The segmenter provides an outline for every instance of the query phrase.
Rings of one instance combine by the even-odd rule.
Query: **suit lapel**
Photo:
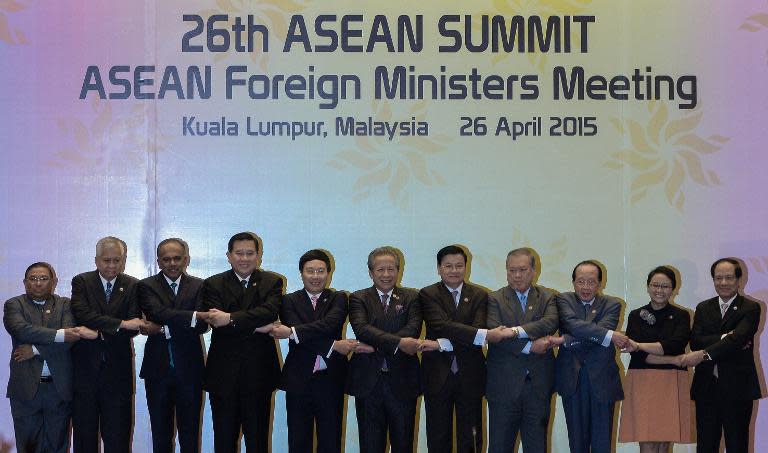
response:
[[[383,317],[386,314],[382,305],[380,297],[378,291],[374,285],[373,287],[369,288],[368,299],[369,299],[369,303],[373,304],[373,311]],[[393,294],[395,294],[395,290],[393,290]]]
[[[742,296],[738,294],[731,303],[728,308],[721,320],[721,327],[725,326],[728,321],[732,317],[737,313],[739,309],[742,304]],[[720,315],[720,309],[719,298],[715,299],[716,307],[716,312]]]
[[[226,310],[232,311],[236,311],[243,308],[244,291],[243,287],[240,282],[240,277],[231,269],[225,279],[225,287],[232,297],[230,298],[225,298],[225,300],[236,300],[236,306],[228,305]],[[253,282],[251,278],[249,280],[249,290]]]
[[[538,293],[532,285],[529,289],[526,304],[526,310],[522,313],[521,324],[527,322],[531,321],[535,314],[539,303]],[[518,304],[522,312],[522,308],[518,300]]]
[[[591,322],[592,323],[597,314],[602,308],[604,301],[601,296],[596,296],[594,301],[591,305],[591,307],[583,307],[586,311],[586,321]],[[582,303],[579,300],[578,303]]]
[[[522,324],[522,320],[524,316],[520,302],[516,294],[515,290],[508,286],[504,289],[504,300],[506,301],[506,305],[505,309],[511,313],[512,321],[518,325]]]
[[[93,308],[98,308],[99,312],[103,315],[107,310],[107,305],[105,291],[98,271],[94,271],[89,278],[87,283],[90,289],[90,292],[95,295],[95,299],[97,302],[98,307]],[[113,289],[113,296],[114,294],[114,288]]]

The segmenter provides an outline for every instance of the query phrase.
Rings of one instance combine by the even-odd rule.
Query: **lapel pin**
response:
[[[52,312],[49,310],[45,310],[46,315],[47,314],[50,314]]]
[[[533,306],[528,306],[528,310],[532,310],[533,308]]]
[[[392,296],[392,298],[396,299],[400,299],[399,298],[397,294],[393,293]]]
[[[737,310],[739,308],[737,306],[733,306],[733,310]]]
[[[469,302],[469,299],[465,297],[463,300],[465,302]]]
[[[594,314],[596,313],[596,310],[593,309],[591,312]]]
[[[668,319],[673,319],[673,315],[670,315]]]
[[[124,291],[123,287],[120,287],[118,288],[119,292],[123,292]]]

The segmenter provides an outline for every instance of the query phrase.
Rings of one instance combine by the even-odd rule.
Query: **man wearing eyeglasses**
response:
[[[202,306],[207,311],[204,318],[213,328],[205,374],[204,385],[209,394],[212,413],[214,436],[214,452],[219,453],[233,453],[238,451],[239,437],[242,430],[247,452],[268,452],[271,423],[271,399],[280,379],[280,369],[275,339],[269,335],[278,316],[285,281],[279,275],[259,269],[261,259],[259,239],[254,233],[242,232],[231,237],[228,243],[227,258],[231,266],[230,270],[212,276],[205,280],[202,289]]]
[[[614,407],[615,402],[624,398],[616,356],[616,347],[625,348],[629,339],[617,330],[622,303],[616,298],[599,294],[603,283],[602,269],[596,261],[588,260],[577,264],[572,273],[574,291],[561,293],[556,298],[559,316],[560,337],[551,339],[553,343],[560,346],[556,360],[555,387],[562,398],[568,433],[569,445],[571,453],[611,452]]]
[[[696,403],[697,452],[718,452],[723,433],[727,452],[749,452],[749,438],[753,401],[762,397],[754,359],[753,343],[760,320],[760,304],[743,296],[738,293],[742,272],[741,264],[735,258],[722,258],[713,263],[710,270],[717,296],[699,303],[696,308],[691,335],[691,352],[683,356],[683,366],[696,366],[691,389],[691,397]]]
[[[169,238],[160,242],[157,247],[157,263],[161,272],[138,282],[138,302],[147,320],[140,333],[147,335],[140,375],[144,380],[152,433],[153,453],[173,453],[174,421],[178,432],[180,453],[199,453],[200,423],[200,413],[202,405],[202,384],[204,365],[204,352],[200,335],[209,328],[202,319],[205,315],[200,312],[200,300],[199,296],[203,281],[185,273],[189,262],[189,252],[186,242],[178,238]]]
[[[3,320],[6,329],[11,336],[13,347],[7,391],[13,419],[17,452],[46,452],[65,453],[68,448],[68,431],[71,412],[72,388],[72,365],[70,350],[72,343],[84,338],[96,338],[96,332],[83,327],[76,327],[70,308],[70,299],[53,294],[57,281],[55,271],[49,263],[37,262],[26,268],[24,280],[25,293],[5,301]]]

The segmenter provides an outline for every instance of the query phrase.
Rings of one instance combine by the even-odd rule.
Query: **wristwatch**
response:
[[[710,354],[706,351],[703,352],[704,361],[712,361]]]

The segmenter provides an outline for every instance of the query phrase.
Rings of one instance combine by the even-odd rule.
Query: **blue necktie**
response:
[[[112,292],[112,288],[113,286],[111,282],[107,282],[106,287],[105,295],[106,299],[106,302],[109,303],[111,296]]]
[[[169,363],[171,367],[174,367],[174,363],[172,349],[170,340],[169,342],[168,340],[167,344],[169,355]],[[175,296],[177,293],[177,286],[178,286],[176,282],[171,282],[170,286]]]
[[[525,294],[520,294],[519,297],[520,302],[523,313],[524,314],[526,310],[527,300],[527,295]]]

